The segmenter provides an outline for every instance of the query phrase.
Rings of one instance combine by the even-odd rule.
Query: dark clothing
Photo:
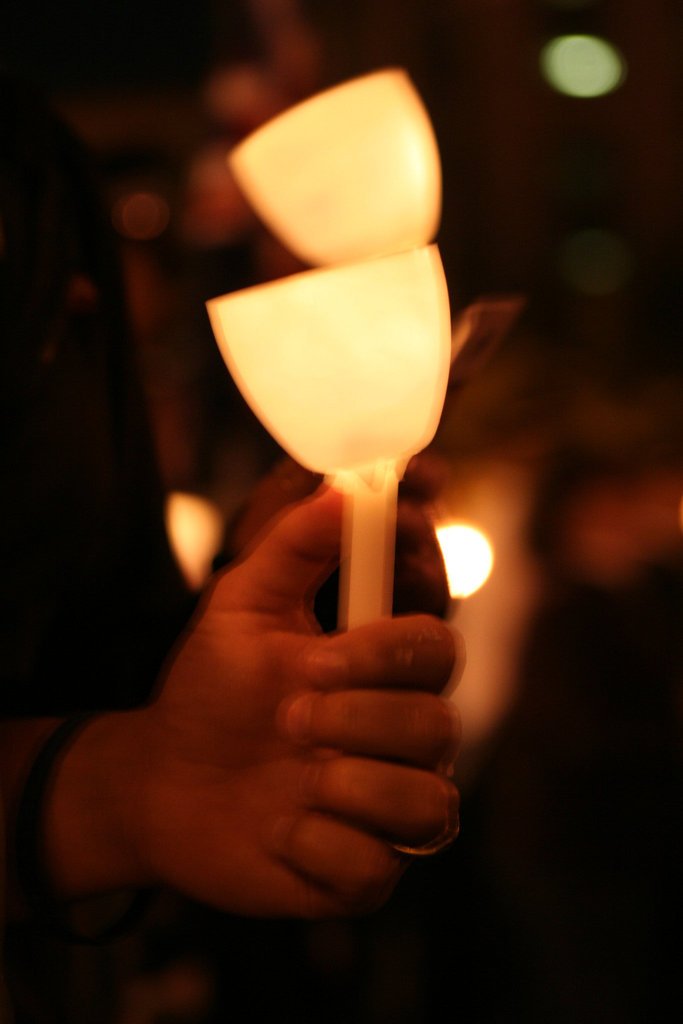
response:
[[[0,212],[5,252],[0,268],[0,411],[0,476],[3,492],[0,508],[0,673],[0,714],[13,715],[64,713],[77,709],[126,707],[146,697],[160,663],[187,612],[187,599],[165,540],[160,493],[123,308],[117,266],[100,213],[86,158],[70,136],[24,89],[0,79]],[[73,282],[84,281],[92,293],[91,303],[73,294]]]
[[[62,715],[82,710],[122,709],[140,704],[149,696],[165,656],[190,614],[191,604],[166,541],[162,500],[123,303],[117,263],[85,155],[66,129],[27,90],[0,76],[0,568],[0,717]],[[78,949],[50,937],[33,921],[10,927],[6,942],[9,984],[16,1004],[17,1024],[113,1020],[116,954]]]

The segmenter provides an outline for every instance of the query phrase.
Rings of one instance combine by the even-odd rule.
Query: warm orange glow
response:
[[[442,409],[450,363],[450,324],[447,287],[437,247],[430,246],[377,259],[330,269],[311,271],[211,300],[207,305],[217,343],[235,380],[257,415],[279,442],[299,462],[317,472],[332,474],[342,470],[370,468],[378,460],[403,461],[428,444],[435,432]]]
[[[275,118],[235,149],[230,162],[235,178],[262,219],[293,253],[321,268],[212,300],[207,305],[218,346],[239,388],[265,426],[297,461],[333,480],[346,494],[340,589],[340,624],[352,627],[390,612],[397,487],[408,459],[431,441],[440,417],[449,375],[451,332],[447,286],[437,247],[429,244],[437,230],[441,205],[441,171],[437,146],[427,112],[404,70],[393,69],[369,75],[327,91]]]
[[[392,68],[356,79],[317,95],[270,121],[235,149],[230,156],[231,168],[254,209],[287,247],[305,261],[314,265],[335,264],[427,244],[435,237],[441,211],[441,175],[439,153],[429,117],[406,72]]]
[[[166,528],[172,550],[188,584],[193,589],[198,590],[205,582],[211,570],[212,561],[219,549],[223,527],[222,519],[218,510],[211,502],[201,496],[182,492],[173,492],[167,498],[165,512]]]
[[[493,551],[489,541],[482,531],[472,526],[462,523],[449,523],[437,528],[437,536],[443,555],[451,598],[468,597],[479,589],[487,580],[491,572],[493,564]]]

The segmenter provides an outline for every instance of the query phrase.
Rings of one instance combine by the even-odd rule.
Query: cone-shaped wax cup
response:
[[[450,321],[446,281],[437,247],[432,245],[376,259],[328,269],[314,270],[211,300],[207,304],[213,330],[226,364],[252,409],[281,445],[299,462],[315,471],[330,474],[383,461],[404,461],[429,443],[438,425],[448,378],[450,358]]]
[[[407,74],[401,69],[388,69],[357,78],[316,95],[264,124],[231,152],[229,162],[237,180],[253,208],[281,241],[305,262],[314,265],[336,264],[424,245],[434,240],[441,212],[441,170],[437,144],[427,111]]]

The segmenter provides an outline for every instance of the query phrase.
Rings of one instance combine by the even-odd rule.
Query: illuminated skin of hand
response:
[[[394,613],[422,612],[442,616],[449,607],[449,592],[443,558],[434,527],[434,508],[440,499],[449,473],[448,463],[433,451],[425,451],[414,457],[409,463],[399,489],[396,552],[393,603]],[[321,477],[305,469],[286,455],[258,483],[248,497],[231,527],[226,543],[226,556],[231,559],[237,557],[249,546],[275,515],[294,502],[310,496],[321,482]],[[334,589],[327,586],[325,598],[332,601]]]
[[[80,735],[59,768],[47,817],[47,851],[53,885],[66,897],[125,887],[162,884],[236,913],[320,916],[368,910],[386,898],[408,862],[390,843],[420,845],[455,827],[459,797],[445,770],[457,753],[459,729],[450,706],[437,695],[463,662],[458,640],[442,622],[424,615],[382,620],[336,636],[321,635],[311,615],[312,595],[338,559],[341,497],[329,489],[285,512],[245,559],[215,580],[170,663],[156,699],[145,709],[97,717]]]

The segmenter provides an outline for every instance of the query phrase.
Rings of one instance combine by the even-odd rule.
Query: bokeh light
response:
[[[168,226],[170,219],[169,203],[160,194],[150,191],[136,191],[122,195],[114,204],[111,213],[112,222],[119,235],[133,241],[150,241],[161,236]]]
[[[437,528],[437,536],[444,560],[451,597],[456,598],[468,597],[480,588],[487,580],[493,567],[493,552],[491,544],[482,531],[473,526],[463,523],[447,523]]]
[[[165,519],[168,538],[176,560],[190,588],[194,590],[199,590],[210,574],[213,560],[219,550],[223,531],[223,522],[218,508],[207,499],[199,495],[182,492],[172,492],[167,497],[165,509]]]
[[[606,95],[619,87],[626,77],[626,62],[615,46],[602,38],[591,35],[566,35],[553,38],[544,47],[540,56],[540,65],[543,76],[550,85],[563,94],[578,98],[594,98]]]
[[[558,267],[561,278],[571,289],[584,295],[599,296],[614,294],[624,288],[632,276],[635,260],[634,253],[625,238],[615,232],[605,228],[586,228],[568,235],[561,244],[558,257]]]

